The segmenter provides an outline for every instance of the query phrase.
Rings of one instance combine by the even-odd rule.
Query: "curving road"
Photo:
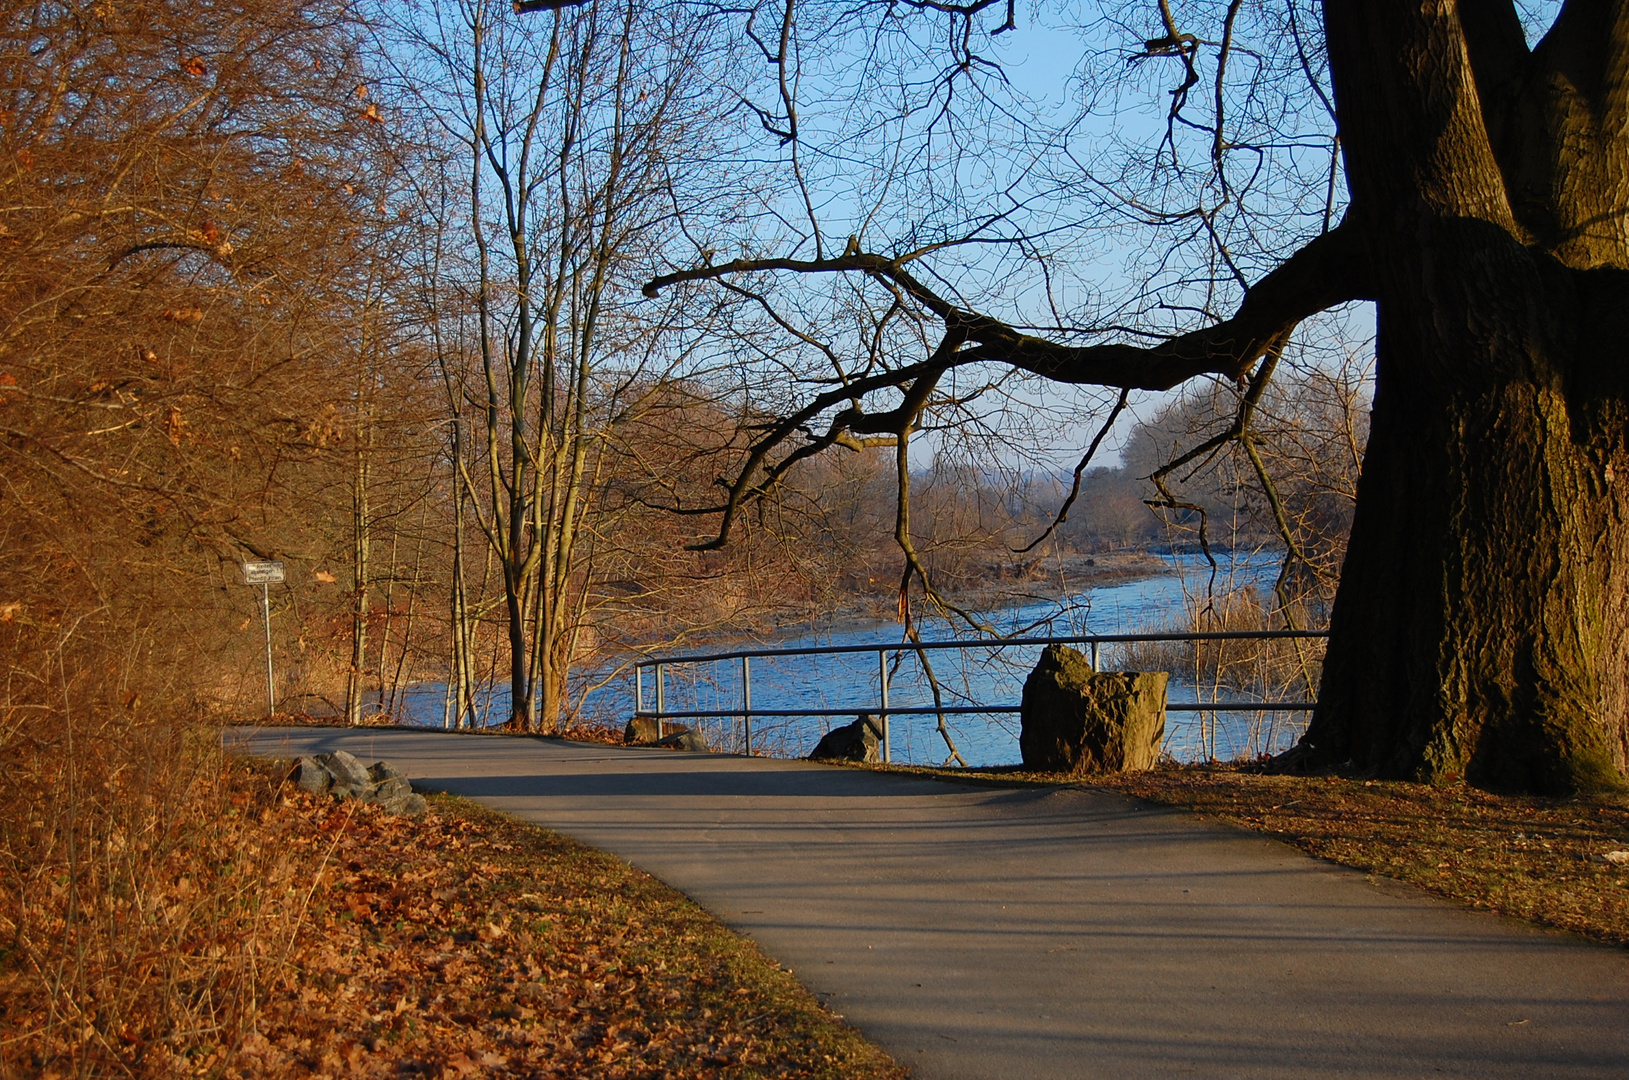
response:
[[[284,756],[346,748],[368,762],[387,758],[423,786],[464,795],[611,851],[685,892],[796,972],[803,984],[925,1080],[1352,1077],[1629,1078],[1629,953],[1443,903],[1404,887],[1307,858],[1275,842],[1104,792],[1075,789],[993,789],[785,761],[428,731],[265,728],[234,731],[233,746],[247,753]]]

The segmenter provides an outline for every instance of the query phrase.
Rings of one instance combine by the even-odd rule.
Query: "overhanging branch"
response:
[[[751,447],[722,504],[686,512],[722,514],[718,536],[691,549],[706,550],[722,547],[742,506],[769,493],[793,465],[834,445],[852,445],[858,435],[904,435],[913,427],[942,375],[955,367],[981,362],[1003,364],[1063,383],[1102,385],[1127,390],[1168,390],[1198,375],[1217,374],[1239,379],[1299,322],[1331,306],[1371,296],[1366,253],[1356,232],[1344,224],[1312,240],[1249,290],[1234,317],[1148,347],[1116,343],[1080,347],[1066,345],[1021,332],[1003,321],[955,306],[905,269],[926,251],[890,257],[849,250],[838,257],[806,259],[740,259],[690,268],[653,278],[642,289],[648,298],[671,286],[753,273],[866,273],[905,295],[942,320],[946,331],[930,359],[852,382],[819,395],[797,412],[769,425]],[[847,401],[854,403],[836,414],[827,430],[772,464],[770,454],[825,412]],[[857,404],[867,395],[886,388],[900,389],[904,396],[900,406],[882,413],[868,414]]]
[[[1163,392],[1203,373],[1241,378],[1281,333],[1316,313],[1345,302],[1371,297],[1367,255],[1356,232],[1344,224],[1310,241],[1249,290],[1234,317],[1148,347],[1116,343],[1074,347],[1024,333],[1003,321],[955,306],[906,270],[916,254],[895,258],[855,252],[827,259],[742,259],[679,271],[652,279],[642,289],[647,297],[676,284],[719,279],[742,273],[785,272],[805,274],[866,273],[891,283],[943,320],[947,331],[968,343],[953,356],[956,366],[974,362],[1006,364],[1060,382]]]

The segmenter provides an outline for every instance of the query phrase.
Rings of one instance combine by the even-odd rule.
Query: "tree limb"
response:
[[[1484,0],[1484,2],[1464,5],[1459,9],[1459,17],[1478,92],[1485,106],[1496,90],[1518,74],[1530,55],[1519,17],[1511,0]]]
[[[522,14],[543,11],[558,11],[568,8],[582,6],[588,0],[513,0],[512,7],[515,14]]]
[[[1063,383],[1104,385],[1123,389],[1166,390],[1202,373],[1240,378],[1300,321],[1331,306],[1370,295],[1368,261],[1358,232],[1345,224],[1315,238],[1248,290],[1234,317],[1147,348],[1117,343],[1081,347],[1069,346],[1027,334],[1002,321],[954,305],[907,271],[906,265],[927,253],[921,250],[890,258],[851,249],[836,257],[741,259],[689,268],[650,279],[641,291],[650,298],[669,286],[747,273],[786,272],[803,274],[864,273],[901,292],[943,321],[945,333],[930,359],[854,381],[816,396],[808,405],[772,424],[749,448],[746,459],[732,481],[719,481],[729,492],[722,504],[685,509],[684,514],[722,514],[718,535],[689,549],[710,550],[723,546],[742,506],[768,494],[793,465],[834,445],[853,445],[854,436],[895,435],[903,443],[944,372],[976,361],[1003,364]],[[852,403],[834,416],[828,429],[773,464],[767,464],[771,452],[827,411],[847,401]],[[898,407],[879,414],[866,414],[858,403],[868,394],[888,388],[901,389],[904,398]]]
[[[1059,527],[1068,520],[1068,513],[1080,494],[1083,474],[1106,436],[1129,403],[1130,390],[1122,390],[1118,400],[1096,435],[1092,440],[1074,470],[1072,487],[1050,525],[1034,540],[1024,547],[1009,549],[1018,554],[1026,554],[1039,545]]]
[[[1249,290],[1233,318],[1184,334],[1150,347],[1113,343],[1080,347],[1066,346],[1000,327],[1002,332],[982,326],[967,333],[981,344],[958,355],[958,362],[985,361],[1005,363],[1058,382],[1165,391],[1201,374],[1219,374],[1236,379],[1242,377],[1279,336],[1309,316],[1344,302],[1371,297],[1367,257],[1359,237],[1345,223],[1308,243]]]
[[[1115,343],[1086,346],[1069,346],[1026,334],[999,320],[955,306],[908,272],[904,266],[919,257],[917,252],[896,258],[853,252],[827,259],[742,259],[678,271],[652,279],[642,289],[649,298],[671,285],[755,272],[832,273],[867,273],[892,283],[943,320],[947,330],[972,346],[953,353],[954,366],[984,361],[1009,365],[1058,382],[1163,391],[1204,373],[1241,378],[1279,335],[1318,311],[1371,295],[1367,255],[1358,232],[1344,223],[1306,244],[1249,290],[1234,317],[1149,347]]]

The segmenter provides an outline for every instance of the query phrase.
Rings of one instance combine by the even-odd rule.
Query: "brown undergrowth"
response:
[[[96,704],[97,695],[70,693],[63,700],[81,702],[78,708],[11,702],[0,741],[5,797],[0,800],[0,1074],[7,1076],[186,1075],[215,1066],[240,1034],[299,933],[301,908],[312,879],[288,850],[286,824],[270,812],[274,789],[262,779],[227,769],[209,726],[182,715]]]
[[[787,973],[683,897],[612,857],[457,800],[436,798],[424,819],[394,818],[371,806],[312,798],[286,784],[284,768],[222,759],[216,728],[200,723],[165,725],[108,714],[77,718],[55,742],[42,742],[34,725],[17,725],[4,749],[9,798],[0,821],[0,1075],[10,1077],[131,1076],[143,1077],[471,1076],[895,1078],[904,1071],[823,1008]]]

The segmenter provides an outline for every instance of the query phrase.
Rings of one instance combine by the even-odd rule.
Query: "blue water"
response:
[[[880,681],[877,652],[751,659],[752,704],[756,710],[833,709],[845,713],[835,717],[754,717],[751,733],[753,752],[802,757],[828,729],[877,708]],[[1212,589],[1210,569],[1201,556],[1170,556],[1168,573],[1135,581],[1097,586],[1055,602],[1039,602],[984,615],[1000,633],[1032,636],[1131,633],[1183,628]],[[940,764],[951,758],[951,743],[968,766],[1011,764],[1019,762],[1017,713],[947,714],[943,734],[934,715],[890,716],[892,760],[916,764]],[[1287,749],[1302,732],[1306,716],[1300,713],[1169,712],[1163,751],[1176,760],[1252,757]],[[983,643],[966,649],[927,652],[945,706],[1018,704],[1024,679],[1038,658],[1041,646],[999,648]],[[739,710],[742,700],[741,660],[665,664],[664,699],[668,711]],[[891,621],[783,633],[767,639],[691,649],[691,654],[759,647],[787,648],[900,644],[901,626]],[[594,682],[613,676],[584,699],[583,718],[620,726],[633,712],[634,675],[628,671],[588,673]],[[917,652],[889,653],[889,707],[934,706],[933,692]],[[1240,555],[1225,563],[1213,587],[1218,594],[1232,587],[1266,589],[1278,567],[1274,555]],[[408,721],[440,725],[446,690],[439,684],[424,684],[408,692]],[[740,751],[745,745],[741,719],[733,718],[687,720],[717,749]],[[1169,688],[1170,702],[1256,698],[1260,695],[1219,692],[1174,677]],[[923,641],[983,637],[939,623],[921,627]],[[484,696],[484,705],[493,722],[506,718],[507,692],[500,686]],[[1103,670],[1135,666],[1121,649],[1105,645],[1099,660]],[[644,707],[655,707],[655,674],[646,668]]]

